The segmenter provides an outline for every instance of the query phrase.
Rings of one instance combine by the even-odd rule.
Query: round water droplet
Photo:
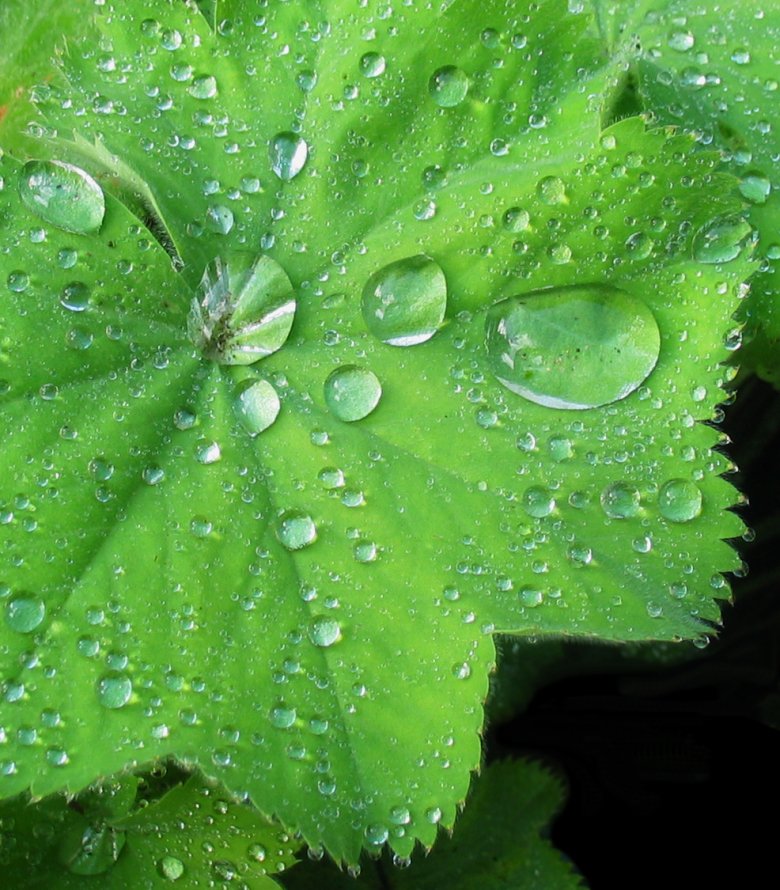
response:
[[[31,633],[39,627],[44,619],[46,611],[45,603],[38,597],[30,593],[22,592],[9,599],[5,606],[5,619],[9,628],[18,633]]]
[[[17,293],[23,293],[29,285],[30,280],[28,275],[23,271],[17,270],[12,272],[8,275],[7,282],[7,286],[10,291]]]
[[[289,278],[280,265],[268,257],[237,252],[229,254],[226,259],[218,257],[207,266],[200,287],[200,297],[193,300],[188,320],[189,337],[210,359],[224,365],[248,365],[275,352],[285,343],[292,327],[296,306],[295,294]]]
[[[365,418],[378,406],[382,393],[382,387],[377,377],[372,371],[352,365],[347,365],[334,370],[327,378],[324,385],[324,396],[326,404],[333,415],[341,421],[352,422]]]
[[[306,163],[308,156],[308,145],[302,137],[292,132],[283,132],[276,135],[269,144],[269,152],[272,170],[282,182],[291,180],[299,174]]]
[[[316,526],[311,516],[300,511],[285,511],[279,518],[277,526],[277,536],[280,541],[288,550],[295,551],[303,549],[313,543],[317,537],[317,531]]]
[[[524,231],[529,227],[530,221],[530,214],[525,210],[518,207],[511,207],[503,214],[503,224],[506,230],[512,233],[518,233]]]
[[[357,562],[365,564],[373,562],[377,559],[377,546],[373,541],[366,539],[360,539],[354,544],[353,553]]]
[[[127,704],[131,697],[133,688],[131,679],[125,674],[113,671],[101,678],[97,684],[97,697],[101,705],[109,709],[118,709]]]
[[[221,460],[221,449],[218,443],[204,439],[197,442],[195,448],[195,457],[198,462],[205,465],[213,464]]]
[[[551,514],[555,507],[555,500],[549,490],[540,486],[534,486],[527,489],[524,493],[522,499],[522,503],[525,510],[530,516],[537,518],[542,518]]]
[[[60,300],[60,304],[69,311],[78,312],[83,312],[89,307],[90,289],[84,282],[71,282],[62,289]]]
[[[105,213],[105,199],[102,189],[95,180],[84,171],[72,165],[56,161],[30,161],[23,166],[19,183],[19,193],[24,204],[44,221],[69,232],[84,234],[95,232],[101,227]]]
[[[324,488],[328,490],[335,490],[343,487],[345,483],[345,477],[343,471],[336,467],[325,467],[319,472],[318,477]]]
[[[370,824],[365,828],[364,835],[367,843],[373,846],[378,846],[385,843],[389,836],[389,831],[385,826],[378,824]]]
[[[206,227],[212,232],[216,234],[226,235],[232,230],[234,223],[234,214],[229,208],[222,205],[212,205],[207,208],[206,215]]]
[[[205,517],[199,515],[192,518],[190,525],[190,531],[192,535],[198,538],[206,538],[213,532],[213,524]]]
[[[158,865],[158,871],[162,877],[169,881],[177,881],[183,876],[185,869],[183,862],[179,859],[173,856],[168,855],[159,860]]]
[[[725,263],[732,261],[737,258],[751,241],[753,233],[750,225],[746,219],[738,216],[718,217],[696,234],[693,241],[693,256],[697,261],[708,264]]]
[[[194,78],[188,89],[189,94],[198,99],[207,99],[212,98],[217,95],[217,80],[211,75],[201,75]]]
[[[292,726],[297,718],[296,708],[290,707],[283,703],[280,703],[271,709],[270,716],[271,724],[275,727],[281,729],[286,729]]]
[[[265,380],[248,380],[241,384],[237,392],[234,404],[236,412],[243,426],[251,436],[255,436],[267,429],[274,423],[278,416],[281,405],[279,397],[273,385]]]
[[[600,499],[603,510],[612,519],[625,519],[637,516],[640,510],[641,496],[639,490],[631,484],[623,482],[616,482],[606,487],[601,494]]]
[[[429,81],[429,92],[435,103],[441,107],[448,108],[458,106],[466,97],[470,84],[467,74],[458,67],[449,65],[439,68],[434,72]]]
[[[573,410],[593,408],[623,399],[638,388],[653,370],[660,352],[660,334],[655,318],[644,302],[621,290],[599,285],[584,285],[543,290],[501,301],[491,306],[486,315],[486,346],[491,369],[499,381],[509,389],[528,400],[547,407]]]
[[[658,498],[659,510],[662,516],[671,522],[682,523],[690,521],[700,515],[702,508],[702,494],[699,488],[692,482],[681,479],[673,479],[664,484],[660,490]]]
[[[386,69],[386,61],[383,56],[375,52],[368,52],[361,57],[359,66],[362,74],[368,78],[375,78],[381,76]]]
[[[529,608],[535,608],[542,604],[544,596],[542,591],[529,585],[525,585],[518,592],[519,599],[522,605]]]
[[[391,263],[372,275],[363,288],[361,308],[364,320],[371,333],[385,343],[395,346],[409,346],[423,343],[432,337],[440,327],[445,315],[447,299],[447,286],[443,270],[434,260],[424,255],[418,255]]]
[[[341,639],[341,630],[339,622],[333,618],[326,616],[319,616],[312,621],[307,632],[312,643],[317,646],[323,648],[330,647]]]
[[[567,203],[568,199],[566,195],[566,190],[564,181],[560,178],[555,176],[548,176],[541,179],[537,185],[537,193],[541,201],[545,204],[551,206]]]
[[[760,205],[765,204],[772,190],[772,187],[769,179],[761,174],[748,174],[741,181],[739,187],[740,192],[746,200],[753,204]]]

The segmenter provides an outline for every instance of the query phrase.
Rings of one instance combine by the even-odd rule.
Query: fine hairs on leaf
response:
[[[728,542],[744,532],[715,419],[735,371],[726,365],[740,334],[734,316],[751,274],[768,295],[772,270],[755,259],[760,184],[706,141],[672,126],[677,101],[652,73],[667,65],[639,8],[545,0],[535,3],[402,3],[104,0],[74,27],[57,67],[34,92],[34,119],[23,138],[0,132],[0,414],[3,424],[0,512],[1,797],[56,795],[32,818],[75,827],[77,846],[55,865],[73,876],[99,859],[118,888],[203,872],[227,882],[235,859],[244,886],[265,887],[304,845],[353,870],[365,854],[414,861],[455,825],[408,886],[432,887],[466,865],[457,837],[478,831],[460,811],[481,764],[484,706],[496,657],[494,635],[617,642],[701,640],[716,627],[739,556]],[[503,852],[523,886],[577,886],[577,879],[538,834],[560,802],[558,783],[534,763],[495,764],[474,781],[474,799],[539,790],[539,810]],[[122,802],[88,835],[64,799],[118,774]],[[160,796],[134,797],[151,763],[185,763],[194,775]],[[180,820],[226,849],[225,856],[188,850],[163,827]],[[269,858],[237,853],[235,838],[256,832]],[[526,871],[538,859],[541,884]],[[202,825],[212,808],[219,829]]]

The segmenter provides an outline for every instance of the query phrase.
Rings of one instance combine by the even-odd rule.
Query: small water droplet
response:
[[[395,346],[408,346],[420,344],[430,339],[440,327],[445,315],[447,299],[447,283],[442,269],[434,260],[424,255],[418,255],[391,263],[379,270],[370,277],[363,289],[361,307],[364,320],[371,333],[383,342]]]
[[[206,538],[213,532],[213,524],[205,517],[199,515],[192,518],[190,525],[190,531],[192,535],[198,538]]]
[[[236,412],[243,426],[251,436],[255,436],[269,428],[275,421],[279,414],[281,405],[279,397],[273,385],[267,380],[245,380],[238,389],[234,404]]]
[[[606,487],[601,493],[600,500],[603,509],[607,516],[614,519],[625,519],[637,516],[640,510],[641,496],[639,490],[631,484],[623,482],[616,482]]]
[[[318,616],[311,623],[308,630],[309,638],[314,645],[323,648],[327,648],[333,645],[341,639],[341,628],[339,623],[336,619],[326,616]]]
[[[708,264],[725,263],[732,261],[737,258],[751,241],[753,236],[752,228],[745,218],[731,216],[716,218],[696,234],[693,241],[693,256],[697,261]]]
[[[463,102],[469,90],[470,82],[467,74],[461,69],[455,66],[450,65],[439,68],[434,72],[429,81],[429,92],[435,103],[444,109],[454,107]]]
[[[352,422],[365,418],[378,406],[382,393],[382,387],[377,377],[372,371],[352,365],[347,365],[336,369],[329,375],[324,384],[324,396],[326,404],[333,415],[341,421]]]
[[[63,230],[79,234],[87,234],[100,230],[105,214],[105,199],[102,189],[95,180],[84,171],[72,165],[56,161],[29,161],[22,169],[19,184],[19,193],[24,204],[46,222]]]
[[[503,214],[503,224],[505,229],[510,232],[515,234],[524,231],[529,227],[530,221],[530,214],[525,210],[518,207],[511,207]]]
[[[7,282],[7,286],[9,290],[15,293],[23,293],[29,285],[30,279],[28,274],[21,270],[17,270],[12,272],[8,275]]]
[[[301,511],[291,510],[285,512],[279,517],[277,525],[277,537],[284,547],[291,551],[300,550],[312,544],[317,539],[317,531],[316,526],[311,516]]]
[[[542,290],[498,302],[489,309],[486,318],[486,345],[491,368],[498,380],[510,390],[535,403],[554,408],[574,410],[592,408],[623,399],[639,387],[655,367],[660,349],[660,333],[654,317],[644,302],[623,291],[599,285],[586,285]]]
[[[702,494],[699,488],[692,482],[681,479],[674,479],[665,483],[660,490],[658,498],[659,510],[662,516],[671,522],[680,523],[688,522],[700,515],[702,508]]]
[[[21,592],[9,599],[5,606],[5,619],[9,628],[15,632],[24,634],[31,633],[39,627],[44,619],[46,611],[45,603],[38,597],[30,593]]]
[[[431,807],[425,810],[425,817],[428,822],[432,824],[437,824],[441,821],[442,817],[442,810],[438,807]]]
[[[522,605],[529,608],[535,608],[542,604],[543,600],[543,592],[537,588],[528,585],[524,585],[518,592],[519,599]]]
[[[109,709],[119,709],[128,703],[132,695],[133,687],[130,677],[124,673],[113,671],[100,678],[97,684],[97,696],[100,704]]]
[[[367,844],[374,846],[378,846],[385,843],[389,836],[389,832],[387,828],[380,824],[370,824],[364,829],[364,834]]]
[[[373,541],[366,539],[359,539],[355,544],[353,550],[354,556],[357,562],[365,564],[373,562],[377,559],[377,546]]]
[[[299,174],[305,165],[308,157],[308,144],[301,136],[291,132],[283,132],[276,135],[269,144],[269,151],[272,170],[281,181],[290,181]]]
[[[669,34],[668,41],[668,46],[672,49],[679,52],[686,52],[692,48],[695,42],[694,36],[689,30],[676,29]]]

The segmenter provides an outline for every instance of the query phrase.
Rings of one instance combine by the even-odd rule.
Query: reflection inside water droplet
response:
[[[333,618],[326,616],[319,616],[313,620],[309,627],[308,634],[311,641],[314,645],[323,648],[330,647],[341,639],[341,630],[339,622]]]
[[[291,510],[283,513],[279,518],[277,524],[277,536],[279,540],[288,550],[295,551],[303,549],[313,543],[317,537],[317,531],[316,526],[311,516],[301,511]]]
[[[97,697],[101,705],[109,709],[118,709],[124,706],[130,700],[133,689],[132,682],[128,675],[114,671],[101,678],[97,685]]]
[[[442,108],[450,108],[459,105],[466,97],[470,86],[469,79],[466,73],[458,67],[450,65],[437,69],[430,78],[428,88],[433,101]]]
[[[680,523],[688,522],[701,514],[703,500],[701,490],[692,482],[682,479],[673,479],[664,484],[659,492],[658,502],[661,515],[671,522]]]
[[[333,415],[341,421],[352,422],[365,418],[378,406],[382,393],[382,387],[377,377],[372,371],[352,365],[335,369],[327,378],[324,385],[324,396],[326,404]]]
[[[693,256],[697,261],[708,264],[725,263],[735,260],[745,249],[752,239],[753,233],[751,226],[746,219],[740,216],[717,217],[696,234],[693,241]]]
[[[292,132],[283,132],[276,135],[269,144],[269,152],[272,170],[282,182],[291,180],[299,174],[305,165],[308,157],[308,144],[301,136]]]
[[[44,221],[69,232],[84,234],[95,232],[101,227],[105,213],[105,199],[102,189],[95,180],[84,171],[72,165],[56,161],[29,161],[22,169],[19,184],[19,194],[24,204]]]

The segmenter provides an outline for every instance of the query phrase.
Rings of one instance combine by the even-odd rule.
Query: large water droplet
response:
[[[384,72],[386,68],[386,61],[383,55],[373,52],[368,52],[361,57],[359,66],[362,74],[368,78],[375,78],[381,76]]]
[[[236,412],[243,426],[251,436],[255,436],[267,429],[275,422],[280,410],[280,399],[273,385],[265,380],[246,380],[239,386],[234,404]]]
[[[658,501],[660,514],[669,521],[680,523],[688,522],[700,515],[702,508],[702,494],[699,488],[692,482],[681,479],[674,479],[665,483],[659,491]]]
[[[301,136],[292,132],[282,132],[273,137],[269,145],[269,151],[272,170],[282,182],[291,180],[301,172],[308,158],[308,144]]]
[[[373,335],[389,345],[398,346],[410,346],[425,342],[435,334],[444,319],[447,299],[447,285],[442,268],[433,260],[423,254],[394,262],[382,268],[371,276],[364,287],[362,295],[362,314],[367,326]]]
[[[311,516],[303,512],[295,510],[285,511],[279,518],[277,526],[277,536],[280,542],[290,551],[300,550],[312,544],[317,539],[317,531],[316,526]]]
[[[429,92],[435,103],[441,107],[448,108],[457,106],[464,100],[468,92],[470,83],[467,74],[461,69],[452,65],[439,68],[434,72],[429,81]]]
[[[641,498],[639,490],[631,484],[623,482],[616,482],[606,487],[601,494],[600,501],[605,513],[612,519],[625,519],[633,517],[639,513]]]
[[[339,622],[335,619],[327,616],[319,616],[311,622],[308,632],[311,642],[315,645],[322,648],[326,648],[331,646],[341,639],[341,630]]]
[[[189,338],[212,360],[225,365],[248,365],[277,351],[285,343],[292,327],[296,306],[295,294],[291,283],[283,268],[268,256],[239,253],[230,253],[226,259],[218,257],[207,266],[200,287],[201,297],[193,300],[188,320]]]
[[[324,385],[324,399],[331,413],[340,420],[350,422],[361,420],[370,414],[377,406],[381,397],[382,389],[380,382],[372,371],[352,365],[347,365],[334,370],[327,378]]]
[[[524,492],[522,500],[523,506],[526,512],[531,516],[537,518],[542,518],[551,514],[555,507],[555,500],[550,491],[544,487],[538,486],[532,486]]]
[[[700,262],[709,264],[726,263],[734,260],[741,254],[752,238],[752,229],[747,220],[740,216],[718,217],[695,235],[693,242],[693,257]]]
[[[46,609],[45,604],[40,598],[30,593],[19,593],[7,601],[5,608],[5,620],[10,629],[18,633],[30,633],[36,630],[41,624],[45,616]]]
[[[234,215],[231,209],[223,205],[212,205],[207,208],[206,215],[206,226],[212,233],[226,235],[232,230],[234,223]]]
[[[491,370],[506,388],[531,401],[548,407],[574,410],[592,408],[623,399],[640,386],[654,368],[660,351],[660,333],[653,314],[644,302],[621,290],[599,285],[586,285],[543,290],[501,301],[489,308],[486,319],[486,344]]]
[[[56,161],[30,161],[23,166],[19,183],[19,193],[24,204],[46,222],[67,231],[82,234],[95,232],[101,227],[105,213],[105,199],[102,189],[95,180],[84,171],[72,165]]]
[[[109,709],[118,709],[124,706],[131,698],[133,688],[131,679],[124,673],[112,671],[101,678],[97,684],[97,696],[101,705]]]
[[[169,881],[176,881],[180,879],[184,873],[185,869],[183,862],[176,857],[168,855],[158,861],[158,868],[160,875]]]
[[[211,75],[201,75],[195,77],[188,88],[189,94],[198,99],[207,99],[215,97],[218,91],[216,78]]]

